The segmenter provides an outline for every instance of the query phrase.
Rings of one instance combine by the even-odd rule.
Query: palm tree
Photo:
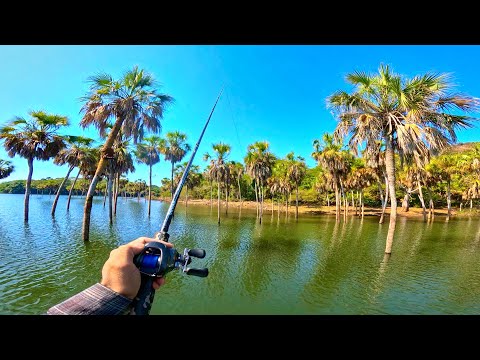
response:
[[[101,157],[95,174],[90,185],[85,202],[82,229],[83,241],[89,241],[89,233],[91,209],[96,185],[107,164],[106,159],[113,158],[113,146],[120,130],[126,138],[133,138],[134,143],[143,138],[144,131],[148,130],[155,133],[160,131],[161,127],[160,121],[163,117],[166,106],[174,100],[171,96],[157,93],[154,80],[152,76],[135,66],[132,70],[126,72],[119,80],[114,80],[109,74],[102,74],[88,78],[91,84],[89,93],[82,99],[86,102],[82,108],[84,115],[80,123],[83,128],[93,124],[99,131],[101,136],[104,135],[111,119],[114,119],[113,126],[101,151]]]
[[[245,162],[247,172],[255,181],[255,188],[257,203],[260,203],[259,218],[260,224],[262,220],[264,192],[264,187],[267,183],[267,179],[271,176],[273,167],[276,159],[269,149],[269,143],[266,141],[259,141],[252,144],[247,147],[247,154],[244,159],[244,164]]]
[[[166,161],[171,161],[171,197],[173,200],[174,190],[173,185],[173,181],[174,167],[175,163],[182,161],[187,152],[191,149],[190,144],[186,143],[187,139],[187,135],[178,131],[173,132],[166,133],[166,142],[165,146],[162,150]]]
[[[244,168],[242,164],[240,162],[230,161],[229,164],[230,171],[233,180],[236,180],[238,187],[238,197],[241,204],[242,204],[242,199],[241,186],[240,181],[244,173]]]
[[[58,188],[52,207],[51,211],[51,215],[54,216],[59,197],[62,190],[71,173],[75,167],[79,166],[81,161],[85,156],[86,152],[88,148],[94,140],[92,139],[80,136],[66,136],[65,139],[67,143],[67,147],[63,149],[58,153],[56,155],[54,159],[54,164],[61,165],[68,164],[69,168],[65,177],[62,182]]]
[[[28,120],[17,116],[10,124],[0,129],[0,139],[4,139],[4,146],[9,156],[14,158],[15,154],[27,159],[29,170],[25,189],[24,212],[24,221],[28,223],[29,204],[29,200],[32,176],[33,172],[33,163],[34,159],[45,161],[56,155],[61,150],[65,147],[65,141],[57,132],[60,127],[68,125],[68,118],[63,116],[48,114],[43,111],[33,111],[28,114],[32,117]]]
[[[375,175],[382,207],[381,215],[379,220],[379,224],[383,224],[386,207],[388,200],[389,189],[388,186],[388,179],[386,175],[385,160],[385,151],[383,150],[384,144],[380,141],[376,141],[372,143],[365,149],[362,154],[364,158],[366,165],[372,169]],[[383,196],[382,186],[381,183],[381,179],[383,179],[385,186],[385,196]]]
[[[144,139],[145,143],[141,144],[137,144],[137,148],[135,154],[138,161],[145,164],[149,166],[149,178],[148,213],[149,217],[151,213],[151,197],[152,175],[152,166],[160,161],[159,150],[165,148],[165,140],[157,136],[151,136]]]
[[[290,152],[286,157],[288,164],[288,176],[291,182],[295,184],[296,194],[296,208],[295,219],[298,219],[298,189],[300,184],[305,176],[306,172],[306,166],[304,158],[300,156],[295,157],[293,152]]]
[[[0,159],[0,179],[6,178],[7,177],[14,171],[14,167],[10,161],[8,161]]]
[[[443,155],[433,158],[426,168],[427,172],[428,172],[434,177],[441,181],[445,181],[447,185],[447,214],[446,221],[449,221],[451,214],[451,183],[454,175],[458,173],[460,160],[458,155],[443,154]]]
[[[226,160],[231,150],[231,146],[227,144],[220,142],[212,145],[213,150],[216,156],[214,160],[214,168],[213,175],[217,182],[218,191],[217,193],[218,197],[217,206],[218,224],[220,224],[220,185],[225,179],[228,175],[228,167],[226,163]]]
[[[312,157],[325,169],[328,171],[329,175],[333,182],[336,202],[336,221],[340,221],[340,191],[343,189],[342,180],[350,170],[350,164],[351,157],[348,152],[342,149],[342,145],[335,142],[333,137],[326,132],[323,136],[323,145],[320,149],[318,146],[318,139],[314,144],[315,151],[312,153]]]
[[[146,184],[145,180],[139,179],[138,179],[133,183],[134,185],[133,189],[137,194],[137,200],[139,203],[140,199],[140,195],[144,192],[146,188]]]
[[[210,164],[207,167],[205,171],[206,177],[208,178],[210,185],[211,194],[210,199],[210,204],[212,208],[213,198],[213,181],[215,178],[214,171],[215,173],[215,161],[212,157],[207,151],[203,156],[203,161],[207,161],[210,160]]]
[[[116,140],[114,144],[114,158],[109,160],[113,163],[113,170],[116,184],[115,188],[113,206],[113,215],[116,215],[118,197],[119,193],[120,183],[120,176],[135,172],[134,161],[131,153],[129,149],[129,141],[127,140],[122,141]]]
[[[391,254],[396,222],[397,206],[395,191],[395,152],[415,156],[424,156],[428,153],[437,151],[456,141],[455,129],[463,127],[469,127],[472,119],[465,116],[448,113],[452,110],[468,111],[476,109],[477,101],[469,96],[448,93],[453,88],[447,75],[428,73],[407,79],[393,73],[389,67],[381,64],[377,75],[371,75],[358,71],[347,75],[346,80],[356,87],[351,94],[339,90],[329,97],[329,103],[337,113],[339,120],[334,134],[338,138],[350,135],[349,145],[353,151],[357,151],[359,145],[363,143],[368,147],[378,140],[384,140],[386,148],[386,171],[389,184],[391,207],[390,220],[385,250],[385,254]]]
[[[199,172],[199,165],[191,165],[190,169],[185,182],[186,195],[185,198],[185,206],[188,206],[188,189],[191,189],[200,184],[202,176]],[[174,181],[177,186],[180,181],[183,174],[189,162],[184,162],[184,163],[177,165],[175,169],[175,177]]]
[[[70,188],[68,197],[67,202],[67,212],[69,209],[70,203],[73,190],[80,174],[83,174],[84,177],[89,173],[95,172],[99,159],[100,154],[98,148],[81,147],[83,155],[79,156],[79,161],[78,165],[79,170]]]

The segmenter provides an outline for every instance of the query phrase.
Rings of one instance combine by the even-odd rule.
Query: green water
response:
[[[347,222],[336,223],[331,216],[301,216],[298,222],[292,217],[266,215],[261,226],[255,219],[255,212],[230,209],[228,216],[222,210],[222,224],[218,227],[216,208],[178,205],[170,230],[171,240],[180,251],[185,247],[200,247],[206,250],[207,258],[195,260],[192,265],[209,267],[210,275],[206,278],[189,277],[178,272],[168,274],[167,284],[157,291],[151,314],[480,314],[480,220],[475,218],[455,219],[447,224],[442,217],[429,224],[399,217],[392,255],[386,262],[383,254],[388,224],[379,225],[376,218],[359,219],[351,216]],[[84,198],[73,198],[69,214],[65,211],[66,197],[60,198],[55,219],[49,215],[53,197],[32,195],[29,225],[23,223],[23,195],[0,195],[0,314],[41,314],[54,305],[100,280],[102,266],[112,249],[141,236],[151,236],[158,230],[169,204],[153,201],[151,219],[147,217],[147,204],[143,201],[119,199],[117,217],[112,227],[108,223],[108,210],[102,206],[102,198],[95,199],[92,213],[91,242],[84,244],[80,235]]]

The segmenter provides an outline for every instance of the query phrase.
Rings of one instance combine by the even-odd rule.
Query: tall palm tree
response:
[[[65,139],[68,146],[57,153],[54,159],[54,164],[61,165],[68,164],[69,168],[66,175],[58,188],[53,204],[52,203],[51,215],[54,216],[59,197],[62,190],[71,173],[75,167],[78,167],[81,161],[85,156],[86,152],[88,148],[94,140],[93,139],[81,136],[66,136]]]
[[[190,145],[186,142],[187,140],[187,135],[178,131],[173,132],[166,133],[166,142],[165,146],[162,150],[166,161],[171,161],[171,198],[173,199],[174,192],[173,183],[174,167],[175,163],[182,161],[187,152],[191,149]]]
[[[286,157],[288,164],[288,175],[291,182],[295,185],[296,193],[296,206],[295,219],[298,219],[298,190],[299,186],[306,174],[306,166],[304,158],[300,156],[295,157],[293,152],[290,152]]]
[[[381,64],[377,75],[358,71],[347,75],[346,80],[355,87],[351,94],[339,90],[329,97],[329,103],[337,113],[339,120],[335,133],[336,138],[350,136],[349,146],[352,150],[357,151],[359,145],[365,142],[367,147],[378,140],[384,140],[386,148],[386,171],[389,184],[391,207],[390,220],[386,243],[385,254],[391,254],[396,222],[397,206],[395,191],[395,153],[411,154],[413,156],[423,156],[430,152],[435,152],[456,141],[455,129],[471,126],[471,118],[461,115],[452,114],[452,110],[470,111],[475,109],[478,104],[477,100],[469,96],[450,93],[452,86],[446,74],[427,73],[407,79],[392,72],[389,66]]]
[[[151,136],[144,139],[145,143],[137,144],[137,148],[135,154],[138,161],[145,164],[149,166],[149,184],[148,207],[148,217],[151,213],[151,198],[152,176],[152,166],[156,164],[160,161],[159,150],[164,148],[166,141],[158,136]]]
[[[217,202],[217,206],[218,224],[220,224],[220,186],[222,182],[224,182],[225,177],[228,176],[228,167],[226,163],[227,158],[231,150],[231,146],[227,144],[220,142],[212,145],[213,150],[216,156],[214,160],[214,170],[213,174],[217,182],[218,191],[217,192],[218,198]]]
[[[0,179],[6,178],[7,177],[14,171],[14,167],[10,161],[8,161],[0,159]]]
[[[0,129],[0,137],[4,142],[4,146],[9,156],[13,157],[17,155],[27,159],[29,171],[26,183],[24,206],[24,221],[28,223],[29,201],[34,159],[45,161],[56,155],[61,150],[65,147],[65,140],[57,133],[60,127],[68,125],[68,118],[63,116],[48,114],[43,111],[33,111],[28,114],[32,117],[28,120],[17,116],[10,124]]]
[[[262,222],[264,191],[264,187],[267,183],[267,179],[271,176],[273,167],[276,159],[269,149],[269,143],[266,141],[260,141],[250,144],[247,148],[247,154],[244,159],[244,162],[246,166],[247,173],[254,179],[256,192],[257,204],[260,203],[259,216],[259,221]]]
[[[81,110],[84,115],[80,123],[83,128],[93,124],[99,131],[102,137],[113,118],[113,125],[101,150],[101,157],[95,174],[90,185],[85,202],[82,229],[82,235],[84,242],[89,240],[90,219],[92,203],[96,185],[107,164],[107,160],[113,157],[113,146],[120,130],[126,138],[133,138],[134,143],[142,139],[146,129],[155,133],[160,131],[161,127],[160,121],[163,117],[167,105],[173,102],[173,98],[165,94],[159,94],[155,88],[156,84],[152,76],[135,66],[132,70],[126,72],[117,81],[107,74],[101,74],[88,78],[91,84],[89,93],[83,99],[85,103]]]

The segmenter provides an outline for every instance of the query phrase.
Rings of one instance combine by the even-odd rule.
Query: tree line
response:
[[[211,205],[216,191],[218,221],[220,225],[220,203],[224,200],[227,213],[229,200],[255,200],[258,218],[261,223],[268,198],[273,212],[276,202],[278,215],[282,204],[287,214],[294,197],[296,219],[299,201],[335,205],[336,220],[347,217],[350,205],[362,217],[365,204],[382,207],[379,223],[384,221],[386,207],[390,201],[389,227],[385,252],[391,254],[396,221],[397,199],[401,199],[403,210],[407,212],[411,202],[418,202],[422,208],[425,221],[434,217],[434,206],[446,202],[448,210],[447,222],[451,216],[452,200],[461,206],[470,205],[479,197],[480,146],[473,144],[458,152],[451,146],[456,143],[456,130],[471,127],[476,118],[466,115],[477,109],[479,101],[471,96],[452,92],[452,85],[447,75],[429,73],[408,79],[396,74],[387,65],[381,65],[377,73],[353,72],[345,78],[354,87],[350,93],[340,90],[329,96],[328,102],[338,122],[334,132],[314,141],[311,156],[318,163],[315,168],[307,168],[304,158],[292,152],[281,158],[271,153],[268,141],[259,141],[249,145],[242,162],[228,160],[232,146],[221,142],[213,144],[211,152],[204,153],[205,169],[201,172],[199,166],[192,167],[184,191],[187,204],[189,191],[193,197],[210,199]],[[149,182],[138,194],[148,196],[148,216],[151,212],[153,166],[163,157],[170,166],[170,179],[164,178],[158,189],[160,197],[172,196],[177,183],[186,165],[182,160],[191,149],[186,135],[178,131],[167,133],[164,139],[156,135],[144,136],[147,132],[159,134],[165,109],[175,101],[171,96],[159,93],[152,75],[135,67],[117,80],[106,74],[90,77],[90,89],[83,100],[81,127],[95,126],[105,144],[96,148],[91,147],[92,140],[77,136],[59,136],[58,129],[69,124],[66,117],[38,111],[30,113],[30,119],[16,118],[0,130],[0,136],[10,157],[18,155],[28,160],[29,172],[25,187],[25,221],[28,221],[28,202],[31,186],[34,160],[54,159],[54,163],[68,166],[67,174],[58,187],[52,209],[53,216],[57,201],[74,169],[78,168],[77,176],[69,188],[71,193],[80,174],[87,183],[82,232],[84,241],[88,240],[92,197],[104,188],[97,188],[105,178],[104,196],[108,198],[110,222],[115,214],[118,197],[129,183],[122,177],[134,170],[135,160],[149,166]],[[0,173],[4,178],[13,171],[10,163],[2,161]]]

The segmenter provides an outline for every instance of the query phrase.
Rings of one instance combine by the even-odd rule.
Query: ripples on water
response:
[[[255,211],[230,209],[227,217],[222,208],[222,224],[218,227],[215,207],[190,206],[186,209],[179,203],[170,230],[171,240],[180,252],[185,247],[201,247],[207,251],[207,258],[196,260],[192,265],[209,267],[210,275],[206,278],[188,277],[176,272],[169,274],[166,285],[157,291],[151,314],[477,314],[480,310],[480,219],[455,219],[447,224],[441,217],[431,224],[399,217],[392,256],[386,260],[383,253],[388,224],[379,225],[376,218],[350,218],[345,222],[336,223],[333,217],[301,215],[297,223],[294,218],[267,214],[262,225],[255,221]],[[111,250],[140,236],[152,236],[159,228],[169,204],[152,201],[152,218],[147,217],[147,204],[143,201],[118,199],[118,215],[111,227],[108,223],[108,208],[103,208],[101,198],[95,199],[92,214],[90,243],[84,244],[81,239],[81,226],[84,198],[73,197],[69,213],[65,212],[66,198],[61,195],[54,220],[49,214],[53,197],[33,195],[30,204],[30,223],[23,224],[23,195],[0,195],[0,314],[43,314],[48,308],[100,280],[101,269]]]

